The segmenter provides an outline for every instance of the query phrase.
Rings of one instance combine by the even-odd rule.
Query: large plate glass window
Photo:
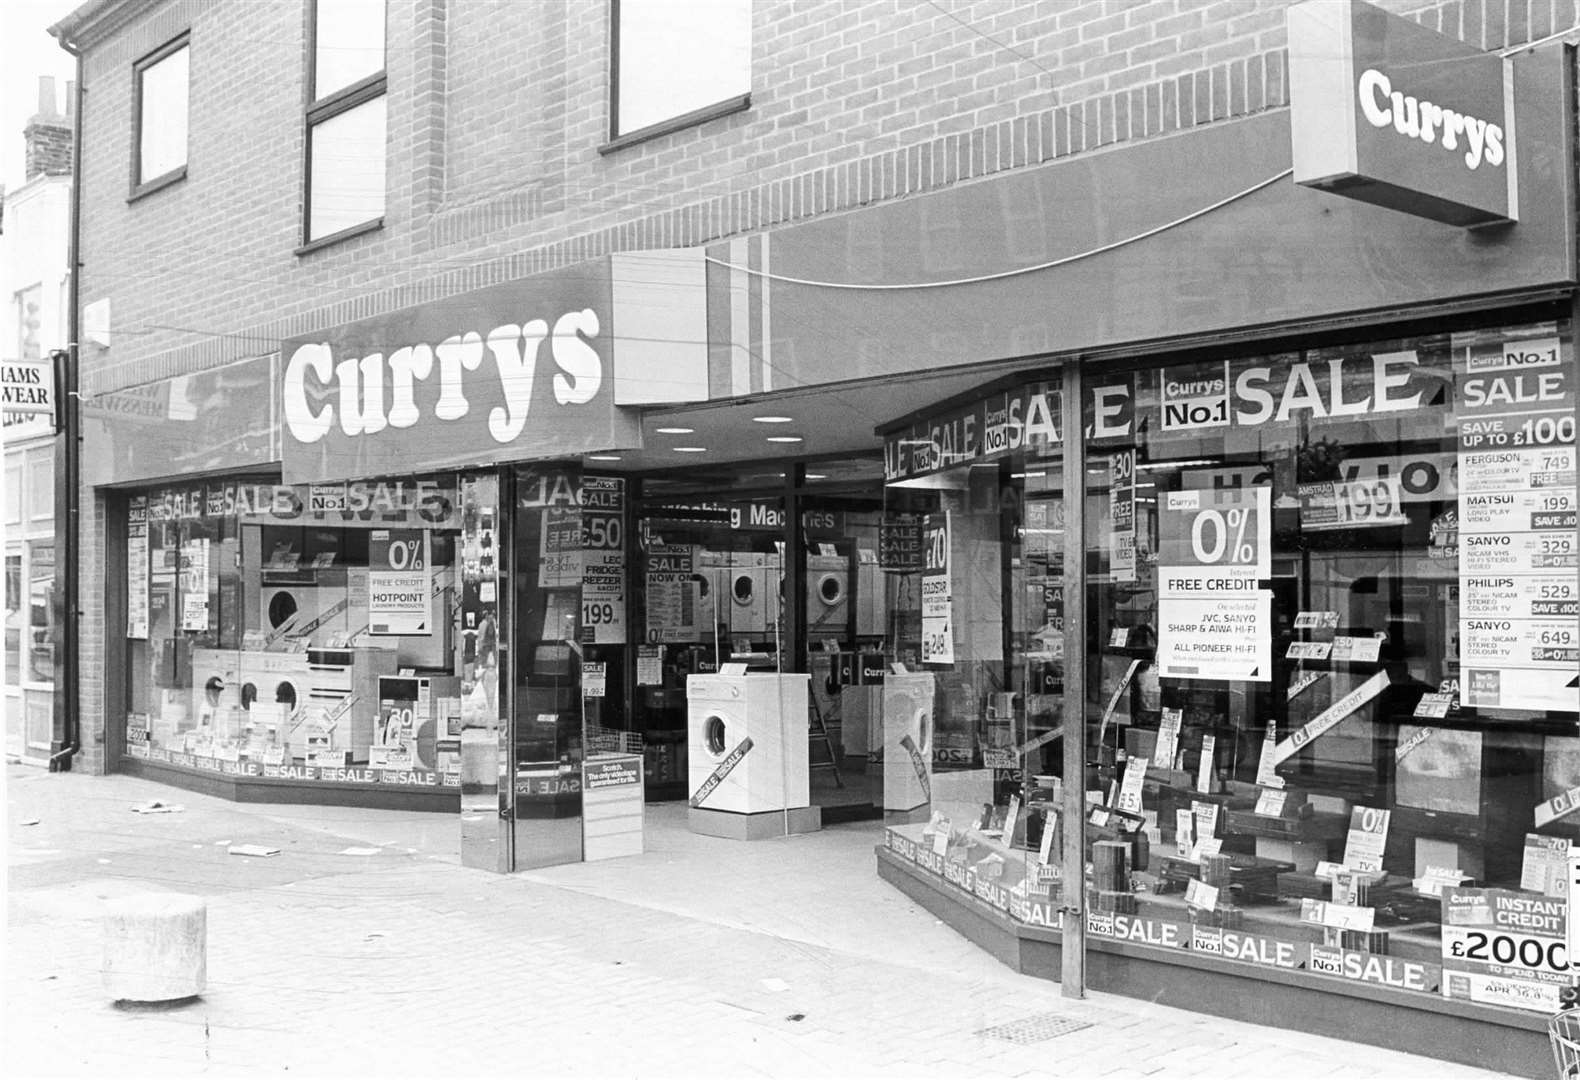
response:
[[[1468,1001],[1551,1012],[1567,979],[1563,867],[1580,807],[1577,665],[1575,374],[1568,323],[1550,321],[1259,355],[1195,359],[1104,374],[1116,412],[1088,400],[1085,519],[1088,623],[1086,726],[1089,749],[1090,940],[1142,940],[1201,956]]]
[[[384,216],[386,195],[385,0],[316,0],[313,6],[313,48],[307,126],[307,192],[304,243],[310,244],[378,226]]]
[[[183,35],[138,61],[134,68],[134,113],[136,126],[132,172],[132,193],[137,194],[184,177],[187,165],[189,72],[189,40]]]
[[[721,111],[745,107],[750,89],[751,33],[751,0],[691,0],[685,4],[666,0],[613,0],[614,26],[614,69],[612,138],[674,122],[676,126],[716,115],[714,107]]]

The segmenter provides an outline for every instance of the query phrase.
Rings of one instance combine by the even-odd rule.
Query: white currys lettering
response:
[[[466,374],[478,371],[490,357],[503,404],[490,410],[486,425],[493,440],[505,444],[518,438],[526,426],[536,379],[540,349],[546,338],[556,372],[551,383],[554,401],[562,406],[590,403],[603,385],[603,361],[590,342],[600,332],[600,320],[591,308],[562,314],[554,323],[552,335],[545,319],[497,326],[485,336],[472,332],[451,336],[435,346],[420,343],[395,349],[387,357],[381,352],[336,361],[329,343],[310,343],[299,346],[290,357],[283,378],[283,416],[292,436],[301,443],[315,443],[336,427],[347,436],[372,435],[387,428],[409,429],[422,419],[414,388],[437,378],[438,397],[432,408],[435,419],[454,422],[467,416],[471,408],[465,393]],[[329,398],[334,388],[333,402],[314,407],[314,402]],[[309,394],[309,377],[318,385]]]
[[[1392,125],[1397,133],[1429,144],[1438,143],[1446,150],[1457,151],[1463,142],[1464,148],[1463,160],[1469,169],[1476,170],[1483,161],[1496,168],[1505,161],[1504,132],[1500,126],[1394,90],[1388,76],[1371,67],[1358,78],[1357,93],[1359,106],[1367,121],[1378,129]]]

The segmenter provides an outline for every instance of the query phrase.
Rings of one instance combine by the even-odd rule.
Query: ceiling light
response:
[[[803,441],[803,437],[787,435],[785,436],[773,436],[767,437],[766,441],[773,443],[799,443]]]
[[[805,477],[806,480],[811,481],[822,480],[827,478],[826,474],[807,473]]]
[[[695,429],[688,427],[660,427],[655,429],[655,433],[670,435],[680,435],[693,433]]]
[[[606,454],[600,455],[588,455],[587,460],[593,461],[606,462],[621,461],[620,455]]]
[[[685,446],[672,447],[676,452],[687,453],[703,453],[707,452],[707,448],[703,447]]]
[[[793,422],[793,418],[787,416],[771,415],[752,417],[754,422],[769,424],[780,424]]]

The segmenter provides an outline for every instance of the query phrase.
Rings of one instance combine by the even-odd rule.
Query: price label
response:
[[[1382,864],[1391,815],[1390,810],[1368,807],[1354,807],[1345,848],[1344,865],[1352,870],[1367,872],[1382,872]]]
[[[1405,523],[1408,519],[1403,510],[1403,500],[1399,476],[1390,475],[1355,481],[1331,481],[1299,485],[1298,492],[1301,503],[1301,524],[1307,530],[1346,529],[1391,526]]]

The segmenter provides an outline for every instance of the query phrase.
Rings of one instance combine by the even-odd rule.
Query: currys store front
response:
[[[267,357],[84,403],[90,467],[106,518],[107,740],[120,769],[246,799],[457,808],[468,862],[505,869],[581,857],[595,754],[636,759],[599,769],[599,785],[635,782],[652,798],[705,798],[689,769],[687,680],[733,659],[807,676],[811,800],[823,820],[882,819],[878,875],[1020,970],[1065,982],[1531,1074],[1548,1067],[1545,1021],[1569,977],[1568,844],[1580,834],[1580,539],[1576,469],[1575,54],[1559,44],[1491,57],[1360,4],[1321,3],[1290,13],[1290,104],[684,251],[618,255],[301,334]]]

